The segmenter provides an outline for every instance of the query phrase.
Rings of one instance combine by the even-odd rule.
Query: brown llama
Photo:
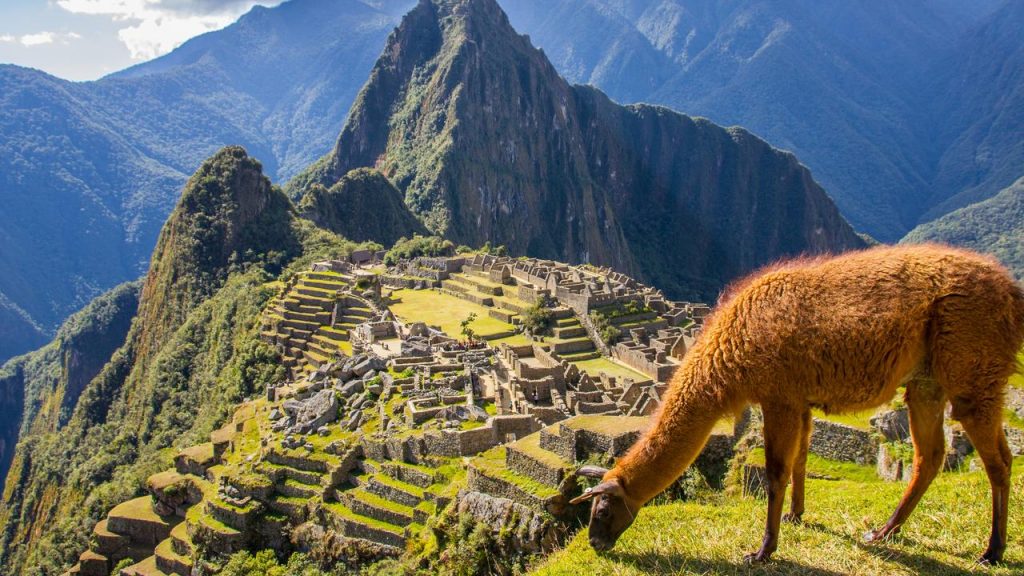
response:
[[[944,458],[943,416],[947,401],[952,404],[952,416],[962,423],[985,467],[992,490],[992,529],[981,563],[999,563],[1005,549],[1011,456],[1002,428],[1003,393],[1024,339],[1024,294],[996,261],[978,254],[937,245],[878,247],[834,257],[780,263],[731,287],[675,373],[653,427],[609,470],[587,466],[579,474],[601,477],[602,482],[572,501],[593,500],[589,527],[590,543],[598,551],[610,549],[644,504],[671,484],[697,457],[718,420],[756,402],[763,410],[768,504],[767,525],[760,550],[745,557],[747,561],[767,561],[776,549],[787,483],[792,477],[793,487],[788,521],[799,522],[803,513],[806,463],[812,426],[811,409],[817,407],[828,413],[859,411],[887,403],[904,384],[914,450],[913,476],[894,513],[883,527],[864,535],[870,542],[886,538],[900,529],[942,466]]]

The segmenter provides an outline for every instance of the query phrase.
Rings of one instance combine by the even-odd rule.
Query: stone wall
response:
[[[823,420],[815,419],[810,447],[810,452],[828,459],[872,465],[876,464],[878,452],[878,441],[871,432],[836,423]]]

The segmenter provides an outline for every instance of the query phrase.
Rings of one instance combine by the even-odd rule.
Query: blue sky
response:
[[[73,80],[92,80],[134,64],[166,53],[193,36],[224,27],[257,4],[268,6],[279,4],[283,0],[0,0],[0,63],[9,63],[41,69],[56,76]]]

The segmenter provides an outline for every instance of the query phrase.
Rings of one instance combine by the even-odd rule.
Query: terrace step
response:
[[[163,517],[156,514],[153,510],[151,496],[146,495],[123,503],[115,507],[108,515],[107,527],[109,531],[129,537],[133,544],[153,546],[168,537],[173,526],[179,519],[172,517]]]
[[[339,493],[339,499],[354,513],[396,526],[403,527],[413,523],[414,519],[413,508],[387,499],[361,488],[356,488]]]
[[[291,498],[301,498],[310,499],[321,495],[321,491],[319,486],[313,487],[309,485],[289,478],[284,481],[277,484],[276,489],[277,493],[283,496]]]
[[[391,461],[382,463],[381,468],[384,474],[396,480],[426,489],[435,483],[435,471],[429,468],[400,462]]]
[[[570,464],[557,454],[546,449],[541,446],[541,432],[530,435],[507,446],[506,457],[506,466],[514,472],[528,477],[540,483],[552,486],[558,486],[566,476],[571,468]]]
[[[177,525],[171,532],[170,537],[172,548],[176,554],[185,557],[191,558],[195,549],[191,539],[187,532],[187,523],[183,522]]]
[[[349,332],[337,329],[327,326],[323,326],[318,329],[317,334],[323,338],[334,342],[349,341],[350,336]]]
[[[246,505],[241,507],[230,504],[215,496],[209,496],[204,500],[207,511],[213,518],[227,526],[243,532],[251,526],[252,526],[261,510],[261,506],[256,501],[251,501]]]
[[[315,473],[319,475],[327,472],[327,462],[306,456],[297,456],[282,453],[276,450],[267,451],[266,460],[273,464],[302,471]]]
[[[299,524],[307,520],[308,514],[308,506],[311,500],[304,498],[297,498],[278,495],[266,501],[266,505],[269,510],[288,517],[293,523]]]
[[[150,556],[138,563],[121,570],[120,576],[167,576],[167,574],[159,569],[156,564],[156,556]]]
[[[572,339],[586,336],[586,329],[581,325],[575,325],[577,326],[561,327],[563,328],[556,327],[554,330],[554,337],[561,339]]]
[[[97,553],[91,550],[86,550],[80,555],[78,563],[78,573],[84,576],[109,576],[111,568],[110,560],[106,556]]]
[[[389,500],[411,507],[417,506],[424,498],[424,492],[422,488],[403,482],[382,474],[375,474],[368,477],[355,476],[354,479],[359,487],[364,487],[367,491]]]
[[[159,544],[154,551],[155,563],[157,569],[168,574],[174,574],[180,576],[190,576],[193,566],[191,557],[187,557],[179,554],[175,551],[171,540],[167,539]]]
[[[93,538],[96,544],[95,551],[101,555],[108,556],[113,554],[125,548],[130,545],[130,539],[126,536],[110,531],[107,526],[108,524],[108,519],[103,519],[93,527]]]
[[[325,504],[324,509],[327,513],[328,518],[333,527],[349,538],[358,538],[397,548],[404,549],[406,542],[405,530],[401,527],[358,514],[343,504],[334,502]]]

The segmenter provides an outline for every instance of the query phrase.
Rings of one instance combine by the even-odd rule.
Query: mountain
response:
[[[992,254],[1011,270],[1018,281],[1024,281],[1024,177],[989,199],[961,208],[916,228],[904,238],[902,242],[942,242]]]
[[[785,255],[843,250],[864,245],[800,162],[739,128],[727,129],[662,108],[644,105],[620,107],[595,88],[570,86],[529,39],[516,33],[494,0],[421,1],[392,35],[357,100],[333,151],[290,185],[294,195],[315,184],[330,187],[355,169],[376,167],[403,193],[406,204],[430,230],[461,244],[481,245],[486,241],[507,246],[511,253],[606,265],[655,283],[673,295],[712,299],[728,280]]]
[[[134,282],[121,285],[93,300],[87,307],[70,317],[59,330],[53,342],[37,351],[11,360],[0,369],[0,477],[6,477],[19,435],[49,433],[58,430],[67,423],[82,391],[123,343],[136,312],[141,283]]]
[[[930,210],[922,217],[925,221],[960,207],[989,198],[1017,180],[1024,165],[1024,140],[1020,137],[1024,119],[1024,47],[1020,40],[1020,31],[1024,25],[1024,3],[1010,1],[962,38],[950,54],[936,63],[930,72],[940,104],[932,120],[932,137],[941,147]]]
[[[286,196],[262,174],[261,165],[237,147],[228,147],[206,161],[188,183],[162,232],[139,297],[137,315],[130,299],[140,288],[127,288],[105,298],[123,302],[119,306],[95,304],[81,314],[81,323],[96,326],[87,332],[69,327],[70,344],[55,343],[25,358],[14,359],[4,369],[4,410],[22,415],[21,434],[0,502],[0,573],[60,573],[73,559],[74,547],[84,543],[83,518],[93,518],[119,499],[133,495],[150,468],[169,464],[170,445],[207,435],[235,403],[282,375],[278,354],[257,340],[257,317],[275,289],[266,282],[281,273],[285,266],[308,250],[309,259],[330,253],[343,254],[353,245],[298,220]],[[83,369],[61,364],[83,343],[97,348],[96,354],[84,354]],[[25,390],[23,410],[17,410],[18,379]],[[133,317],[130,328],[125,330],[126,319]]]
[[[514,25],[528,34],[570,81],[594,84],[621,102],[651,101],[725,125],[740,124],[774,145],[792,151],[811,169],[855,227],[884,241],[897,241],[944,197],[965,188],[935,168],[944,151],[935,149],[931,133],[936,125],[950,125],[940,106],[953,80],[959,92],[976,92],[992,102],[1007,93],[1008,85],[963,81],[974,74],[970,65],[947,70],[946,60],[960,57],[964,49],[959,41],[980,21],[1005,29],[1004,41],[1011,44],[1020,23],[991,12],[1004,3],[1003,12],[1018,11],[1019,3],[996,0],[964,3],[915,0],[904,2],[835,2],[740,0],[707,3],[697,0],[525,0],[504,3]],[[987,69],[1020,70],[1021,66],[1001,68],[1008,54],[1019,53],[1019,42],[1012,46],[993,41]],[[962,119],[975,123],[986,111],[961,108]],[[938,76],[950,79],[943,83],[931,81]]]
[[[299,0],[270,9],[257,7],[227,28],[195,38],[168,55],[93,82],[73,83],[18,66],[0,66],[0,233],[0,319],[0,361],[40,345],[68,315],[108,288],[143,274],[160,229],[186,179],[204,159],[226,144],[240,144],[267,162],[269,176],[285,180],[328,150],[386,38],[409,1]]]
[[[343,235],[353,241],[373,241],[389,246],[393,244],[400,238],[427,233],[426,229],[406,207],[401,193],[381,173],[371,169],[358,169],[350,172],[329,189],[319,185],[314,186],[305,194],[299,207],[300,214],[320,227]]]

